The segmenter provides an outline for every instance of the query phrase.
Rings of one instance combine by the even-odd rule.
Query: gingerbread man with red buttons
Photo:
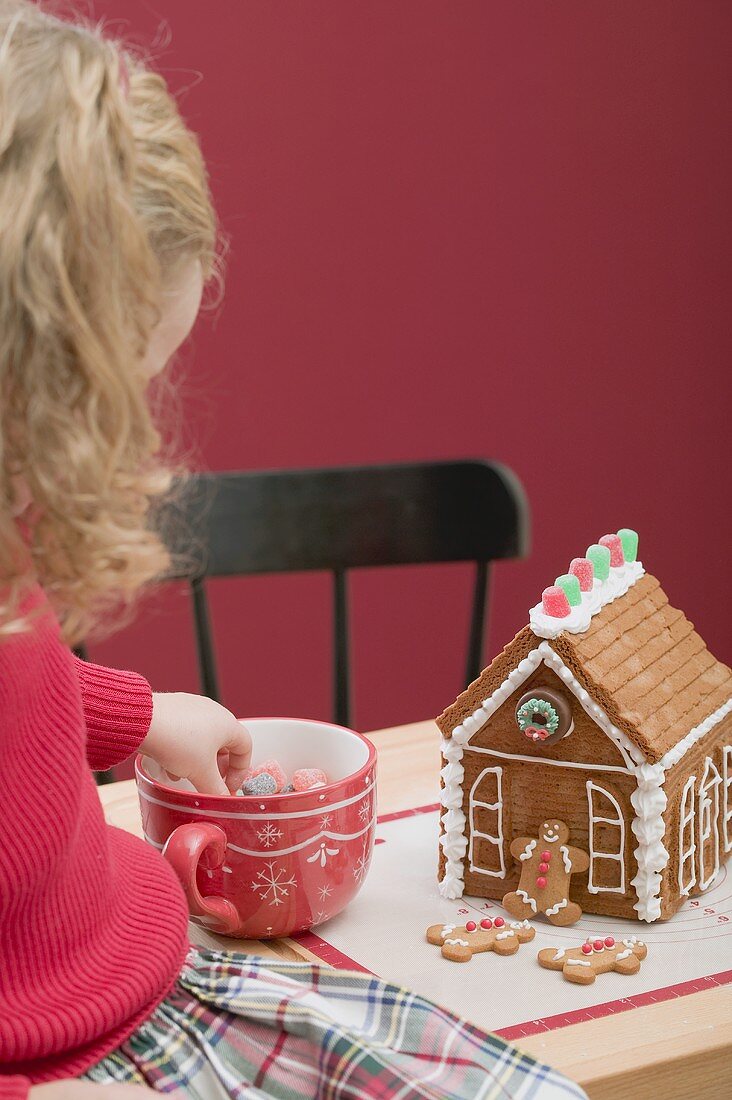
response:
[[[590,859],[586,852],[569,844],[570,831],[566,823],[557,820],[543,822],[540,837],[520,837],[513,840],[510,846],[511,855],[520,863],[520,879],[516,890],[505,895],[502,901],[504,908],[514,917],[521,920],[542,914],[555,926],[569,926],[575,924],[582,915],[581,907],[569,899],[571,875],[587,871]]]

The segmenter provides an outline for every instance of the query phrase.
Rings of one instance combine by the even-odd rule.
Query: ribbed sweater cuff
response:
[[[109,669],[75,658],[81,689],[83,708],[87,731],[87,758],[92,770],[105,770],[118,764],[136,752],[148,732],[152,717],[152,694],[150,686],[144,677],[134,672]]]
[[[14,1075],[10,1077],[0,1076],[0,1100],[27,1100],[30,1088],[30,1082],[28,1078],[21,1076]]]

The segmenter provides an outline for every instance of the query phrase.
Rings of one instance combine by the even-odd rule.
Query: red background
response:
[[[641,557],[721,658],[731,659],[727,606],[732,525],[729,505],[730,193],[732,167],[729,125],[731,5],[724,0],[563,0],[551,3],[423,0],[311,1],[97,0],[92,9],[117,31],[153,48],[156,64],[183,95],[184,114],[201,134],[222,223],[231,240],[225,303],[216,316],[203,316],[184,356],[186,440],[196,440],[198,465],[212,469],[290,467],[473,456],[498,458],[521,475],[533,508],[533,556],[496,569],[487,658],[510,639],[545,585],[602,533],[628,525],[641,530]],[[366,729],[431,716],[451,702],[460,685],[467,629],[468,569],[451,566],[367,573],[353,580],[357,726]],[[216,582],[211,588],[225,700],[237,713],[329,716],[329,586],[323,576]],[[195,689],[195,666],[186,593],[170,591],[142,609],[136,626],[92,649],[94,659],[138,668],[160,689]]]

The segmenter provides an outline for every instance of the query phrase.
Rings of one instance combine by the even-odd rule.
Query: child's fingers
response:
[[[215,758],[202,765],[187,777],[200,793],[219,795],[228,795],[229,791],[219,771],[217,762]]]
[[[226,785],[230,791],[234,792],[240,788],[251,762],[252,742],[250,733],[243,724],[237,722],[233,725],[231,738],[227,743],[226,747],[229,755],[226,776]]]

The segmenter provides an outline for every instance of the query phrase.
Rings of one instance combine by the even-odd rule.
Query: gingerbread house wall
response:
[[[588,783],[592,784],[596,816],[618,816],[619,825],[594,825],[595,850],[621,850],[622,860],[593,860],[592,886],[613,887],[612,892],[590,890],[590,873],[572,877],[571,896],[585,911],[633,917],[636,894],[630,883],[638,870],[632,853],[637,843],[631,828],[635,813],[630,800],[637,784],[618,748],[586,712],[578,700],[552,670],[541,664],[470,739],[463,752],[463,805],[468,843],[464,869],[465,893],[498,899],[518,884],[519,870],[509,851],[510,841],[519,835],[536,836],[548,816],[565,820],[571,829],[571,843],[589,852],[591,832]],[[562,693],[571,704],[574,732],[546,749],[527,740],[515,722],[515,706],[523,692],[543,686]],[[497,767],[500,771],[502,809],[499,831],[496,811],[478,803],[492,803],[497,794]],[[498,858],[498,845],[484,838],[501,832],[502,859]],[[493,757],[491,751],[506,755]]]
[[[686,899],[697,897],[707,889],[703,884],[715,868],[721,868],[732,855],[732,714],[716,726],[684,755],[678,763],[667,772],[664,786],[667,802],[664,818],[666,826],[663,843],[669,854],[669,860],[662,877],[662,918],[670,917]],[[701,862],[699,857],[700,837],[700,817],[702,788],[711,801],[709,821],[712,833],[704,845],[704,854]],[[682,819],[685,823],[682,838]]]

